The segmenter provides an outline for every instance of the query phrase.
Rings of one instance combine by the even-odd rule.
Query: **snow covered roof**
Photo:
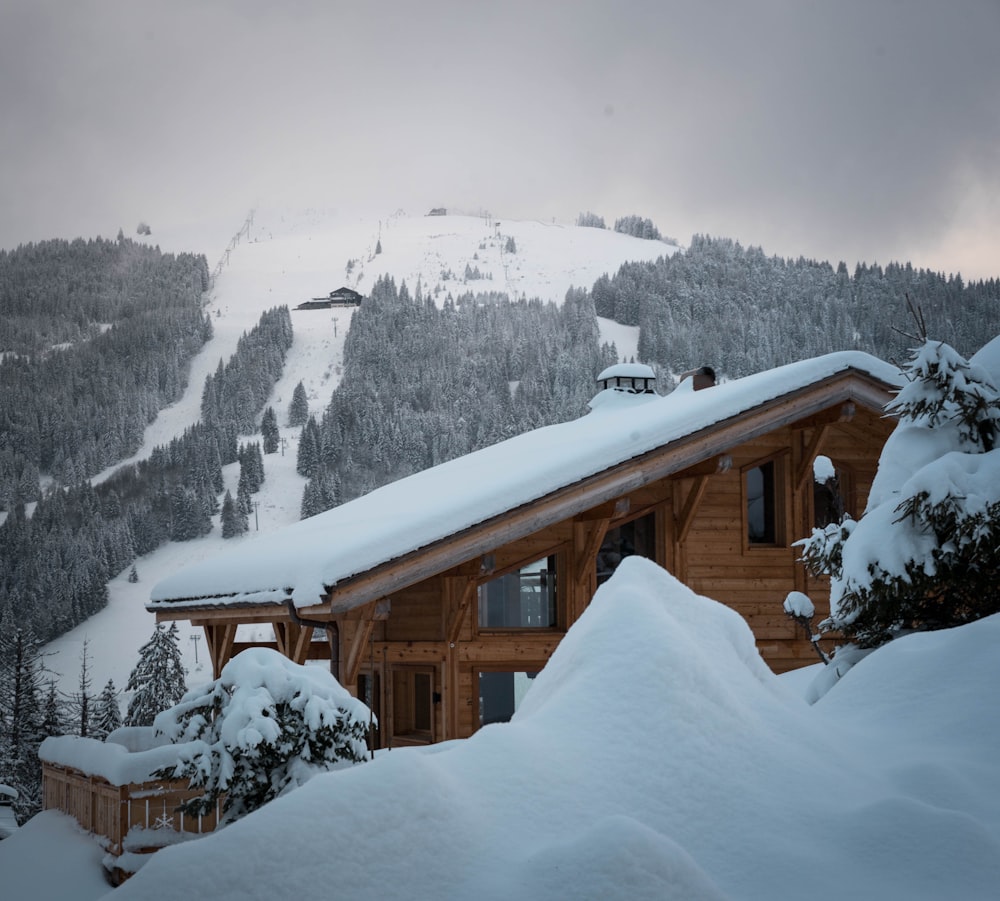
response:
[[[618,363],[608,367],[598,375],[597,381],[600,382],[614,378],[638,378],[655,379],[655,374],[653,368],[646,364],[636,363]]]
[[[355,577],[432,546],[544,498],[558,498],[558,516],[570,516],[650,481],[650,472],[636,473],[634,484],[617,481],[603,486],[606,496],[578,490],[585,480],[594,480],[637,457],[677,444],[707,431],[732,445],[753,436],[754,432],[729,433],[722,427],[760,409],[776,409],[781,403],[809,394],[815,409],[807,403],[792,407],[796,419],[842,401],[856,399],[875,407],[879,397],[900,384],[900,370],[866,353],[847,351],[802,361],[695,392],[685,383],[667,397],[603,391],[592,401],[590,414],[573,421],[541,428],[401,479],[357,499],[258,540],[246,540],[231,550],[171,575],[153,588],[147,608],[151,611],[280,603],[290,597],[299,608],[320,603],[330,590]],[[681,470],[725,449],[701,440],[676,457],[656,478]],[[460,548],[468,560],[484,551],[471,535]],[[377,588],[384,594],[409,583],[382,582]],[[761,427],[763,432],[783,423],[774,416]],[[524,535],[539,528],[539,523],[525,519]],[[378,593],[362,598],[355,596],[348,607],[382,595]]]

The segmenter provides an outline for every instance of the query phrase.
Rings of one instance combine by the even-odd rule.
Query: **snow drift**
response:
[[[1000,778],[993,763],[1000,736],[997,702],[981,686],[997,684],[1000,617],[952,631],[901,639],[864,660],[820,702],[811,708],[770,672],[757,654],[750,631],[734,611],[695,594],[653,563],[629,557],[561,644],[510,723],[487,726],[470,739],[422,749],[395,749],[364,765],[314,778],[310,783],[212,836],[162,851],[113,897],[146,899],[315,897],[321,894],[357,899],[553,899],[776,898],[993,898],[1000,875]]]

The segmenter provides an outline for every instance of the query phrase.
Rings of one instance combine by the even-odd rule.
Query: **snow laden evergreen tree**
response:
[[[42,710],[42,732],[45,737],[61,735],[65,734],[67,729],[67,716],[64,703],[54,680],[50,678],[46,687]]]
[[[292,399],[288,411],[288,425],[291,427],[298,427],[304,425],[309,416],[308,400],[304,385],[301,381],[294,387]]]
[[[241,445],[238,452],[238,459],[240,463],[240,470],[239,483],[246,486],[246,492],[250,494],[258,492],[265,479],[264,466],[260,443],[250,442],[245,445]]]
[[[303,492],[303,497],[300,512],[300,519],[305,519],[323,512],[337,506],[339,495],[339,484],[335,473],[331,473],[326,467],[319,467],[315,474],[307,483]]]
[[[180,703],[157,716],[154,728],[178,745],[180,763],[157,773],[162,778],[187,778],[191,788],[204,792],[181,807],[188,815],[211,812],[219,796],[225,794],[223,824],[234,821],[323,771],[365,761],[368,751],[366,738],[371,716],[369,708],[349,694],[325,669],[297,665],[276,651],[255,647],[234,657],[223,669],[219,678],[186,694]]]
[[[296,469],[299,474],[311,479],[316,475],[320,468],[323,460],[323,441],[319,426],[314,417],[309,416],[300,434],[296,463]]]
[[[129,702],[124,724],[128,726],[151,726],[156,715],[179,701],[186,691],[185,673],[179,647],[179,636],[176,624],[172,623],[168,629],[158,622],[150,639],[139,651],[139,660],[129,677],[125,690],[133,693]]]
[[[261,434],[264,454],[274,453],[278,450],[280,441],[280,434],[276,414],[272,406],[268,406],[265,410],[262,418],[261,427]]]
[[[90,670],[89,644],[88,640],[84,640],[81,652],[81,662],[77,692],[71,697],[74,719],[75,733],[82,737],[87,737],[91,735],[91,725],[93,697],[91,691],[92,684]]]
[[[109,678],[94,704],[91,729],[90,733],[92,737],[104,740],[111,733],[123,725],[123,721],[119,704],[119,693],[115,687],[113,680]]]
[[[876,647],[905,631],[937,629],[960,625],[1000,611],[1000,448],[1000,396],[996,380],[1000,373],[1000,341],[998,337],[968,361],[947,344],[930,340],[914,352],[904,372],[906,382],[888,408],[900,421],[883,450],[864,516],[857,522],[847,520],[816,531],[803,544],[803,559],[812,571],[831,576],[831,614],[819,627],[821,632],[842,634],[862,648]]]
[[[224,539],[236,537],[245,533],[248,528],[248,516],[237,504],[233,499],[231,493],[227,489],[222,506],[221,517],[221,532]]]
[[[29,627],[17,622],[8,609],[0,620],[0,781],[19,792],[14,807],[16,817],[21,824],[39,810],[41,805],[41,768],[38,756],[38,747],[45,736],[41,681],[43,668],[38,643]]]

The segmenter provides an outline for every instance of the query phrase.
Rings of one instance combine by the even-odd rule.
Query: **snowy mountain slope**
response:
[[[265,310],[284,304],[292,309],[294,340],[283,372],[270,397],[282,429],[286,451],[265,457],[266,478],[248,536],[273,530],[298,520],[304,481],[295,471],[298,430],[284,427],[294,385],[303,381],[312,413],[321,413],[340,378],[344,338],[354,311],[347,309],[295,311],[295,305],[346,284],[366,294],[380,275],[390,275],[415,291],[418,280],[427,293],[439,288],[437,303],[466,291],[499,291],[561,303],[569,286],[590,287],[602,273],[613,273],[625,261],[653,259],[677,249],[661,242],[641,240],[606,230],[465,216],[409,217],[399,212],[383,218],[314,211],[301,213],[255,210],[227,245],[218,226],[191,229],[192,238],[213,244],[205,250],[210,262],[219,260],[214,288],[206,302],[215,334],[193,362],[186,394],[146,429],[143,446],[133,460],[141,459],[198,420],[204,379],[231,356],[241,335],[252,328]],[[215,554],[224,547],[218,525],[208,537],[164,546],[135,563],[141,581],[131,584],[123,572],[109,583],[109,607],[48,645],[48,664],[65,692],[76,692],[83,644],[86,640],[92,678],[91,691],[97,693],[110,677],[123,690],[139,649],[153,629],[153,617],[144,609],[150,587],[180,567]],[[210,677],[200,631],[178,623],[191,680]],[[636,351],[637,330],[600,319],[603,340],[614,341],[621,357],[633,357]],[[200,249],[177,233],[153,236],[165,251]],[[224,468],[227,487],[236,495],[238,464]],[[493,277],[462,282],[466,266]],[[506,239],[513,238],[517,253],[505,252]],[[380,240],[383,253],[374,254]]]

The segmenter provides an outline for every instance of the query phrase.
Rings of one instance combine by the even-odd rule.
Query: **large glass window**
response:
[[[777,491],[775,462],[771,460],[745,471],[745,492],[747,535],[750,544],[759,544],[774,545],[778,543],[777,510],[776,491]]]
[[[478,620],[480,628],[554,628],[557,623],[556,598],[556,558],[551,556],[537,561],[519,570],[494,579],[479,587],[478,608]]]
[[[621,526],[608,530],[597,556],[596,563],[598,585],[602,584],[608,580],[625,557],[636,555],[649,559],[655,560],[655,515],[648,514]]]
[[[510,671],[479,671],[479,720],[481,726],[491,723],[508,721],[519,707],[538,672]]]

